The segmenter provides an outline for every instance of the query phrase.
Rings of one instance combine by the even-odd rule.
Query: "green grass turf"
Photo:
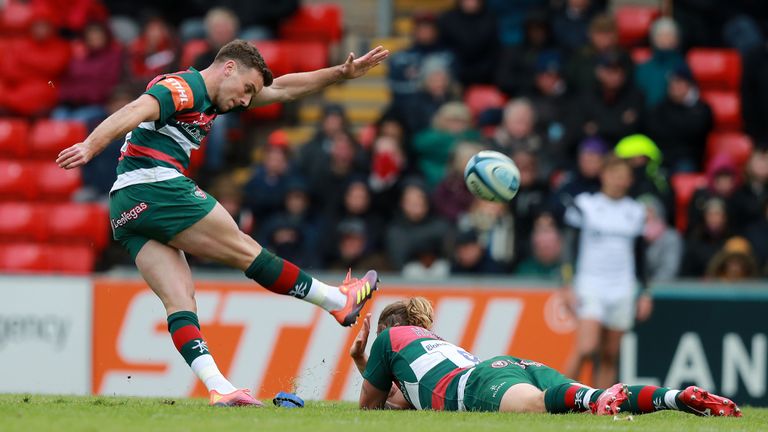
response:
[[[381,431],[392,432],[415,431],[422,432],[465,431],[469,432],[502,431],[536,432],[541,431],[710,431],[764,431],[768,429],[768,408],[743,408],[743,418],[702,418],[675,412],[664,412],[634,417],[634,421],[614,421],[611,416],[601,417],[584,414],[561,415],[395,411],[360,411],[351,403],[310,402],[305,409],[286,409],[271,407],[261,409],[208,407],[202,399],[166,399],[111,397],[70,397],[27,395],[0,395],[0,431],[129,431],[133,432],[144,431],[275,431],[292,432],[353,431],[364,432]]]

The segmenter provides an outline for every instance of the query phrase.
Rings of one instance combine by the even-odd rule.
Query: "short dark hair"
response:
[[[271,85],[273,81],[273,75],[271,71],[267,66],[263,58],[258,50],[255,46],[244,40],[237,39],[228,43],[221,48],[214,59],[214,63],[222,63],[228,60],[232,60],[245,67],[257,69],[263,75],[264,85],[267,87]]]

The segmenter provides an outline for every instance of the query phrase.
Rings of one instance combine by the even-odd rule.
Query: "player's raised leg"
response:
[[[175,346],[192,370],[204,384],[210,393],[212,405],[235,406],[262,406],[261,402],[255,399],[245,390],[235,388],[220,372],[202,334],[196,313],[197,309],[194,294],[194,287],[190,270],[183,253],[179,250],[150,239],[141,249],[136,258],[136,265],[145,280],[162,301],[167,313],[168,328]]]
[[[244,271],[246,275],[267,289],[278,294],[294,296],[319,306],[332,314],[342,326],[348,326],[354,324],[362,308],[377,288],[378,278],[375,271],[370,271],[360,280],[352,278],[349,274],[340,287],[330,286],[310,276],[293,264],[280,258],[263,248],[251,237],[240,231],[233,219],[223,207],[217,203],[213,210],[201,220],[175,236],[169,244],[194,255],[213,260]]]

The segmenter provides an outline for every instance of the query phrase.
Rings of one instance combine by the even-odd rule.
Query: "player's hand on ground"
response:
[[[364,75],[367,71],[376,66],[389,56],[390,52],[381,46],[378,46],[359,58],[355,58],[354,53],[350,53],[345,62],[341,67],[342,76],[346,79],[353,79]]]
[[[81,142],[62,150],[57,157],[56,162],[60,168],[71,169],[79,167],[89,162],[93,156],[87,145]]]
[[[638,298],[636,316],[638,321],[642,322],[647,320],[651,316],[653,308],[653,301],[651,297],[647,294],[643,294]]]
[[[364,317],[362,327],[355,339],[350,349],[350,356],[354,359],[363,359],[365,355],[365,350],[367,343],[370,331],[370,322],[371,314],[369,313]]]

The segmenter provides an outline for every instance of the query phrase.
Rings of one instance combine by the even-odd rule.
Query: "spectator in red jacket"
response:
[[[178,59],[178,46],[173,32],[168,23],[157,15],[148,19],[143,28],[141,35],[130,47],[129,67],[132,79],[142,82],[146,82],[158,75],[176,70]]]
[[[57,94],[55,87],[59,77],[66,69],[70,56],[70,45],[57,35],[56,17],[49,8],[35,8],[27,35],[12,40],[0,60],[0,93],[4,96],[0,97],[0,106],[4,106],[14,114],[29,116],[44,114],[56,104]]]
[[[110,31],[104,23],[92,22],[85,27],[82,36],[82,46],[74,51],[68,70],[58,85],[60,106],[53,113],[53,118],[78,120],[90,124],[99,121],[105,117],[106,113],[104,106],[113,90],[120,80],[122,63],[122,51],[120,45],[114,42]]]

